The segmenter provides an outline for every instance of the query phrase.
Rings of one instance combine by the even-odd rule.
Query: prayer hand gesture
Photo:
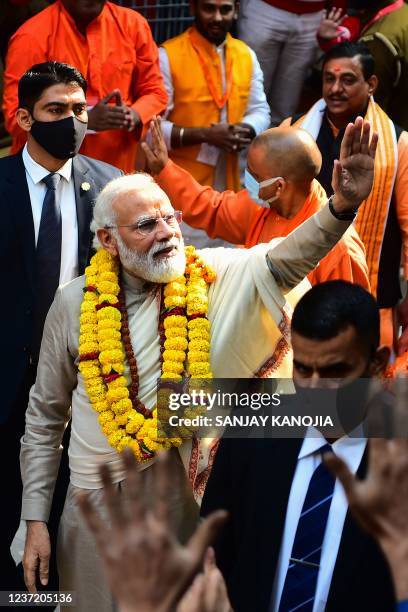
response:
[[[107,507],[111,524],[110,530],[102,521],[85,493],[78,497],[79,506],[90,529],[94,534],[112,592],[116,598],[121,612],[168,612],[172,610],[202,565],[205,553],[209,545],[215,538],[227,515],[224,511],[215,512],[202,522],[185,547],[178,543],[170,527],[168,502],[170,487],[177,486],[177,477],[169,465],[167,452],[158,457],[156,491],[143,492],[140,475],[133,453],[125,450],[123,457],[127,485],[124,495],[119,495],[114,491],[108,467],[102,465],[100,472],[103,483],[105,503]],[[148,494],[154,496],[151,510],[146,508],[143,497]]]
[[[119,129],[126,129],[130,131],[134,130],[140,122],[140,118],[134,110],[124,105],[122,99],[120,91],[116,88],[104,98],[97,103],[88,113],[88,128],[95,131],[101,131]],[[115,105],[109,103],[115,99]]]
[[[378,140],[378,134],[374,132],[370,140],[370,131],[371,127],[369,122],[357,117],[356,121],[347,125],[341,146],[340,155],[340,160],[335,160],[333,172],[332,183],[334,194],[334,200],[333,204],[336,211],[340,213],[355,211],[370,194],[373,185],[374,173],[374,161]]]
[[[146,156],[147,170],[151,175],[158,175],[165,167],[168,161],[168,153],[162,132],[160,123],[161,121],[160,117],[154,117],[150,123],[150,128],[151,142],[150,147],[145,141],[140,144]]]
[[[343,9],[334,7],[329,11],[328,11],[321,21],[317,35],[321,38],[327,39],[329,40],[337,36],[338,28],[347,16],[345,13],[343,16]]]
[[[384,439],[374,438],[369,440],[369,468],[365,480],[359,480],[352,474],[343,460],[332,454],[325,455],[324,460],[333,475],[341,481],[347,497],[350,510],[356,520],[380,545],[390,565],[399,599],[408,598],[408,450],[407,430],[408,378],[397,381],[397,394],[395,410],[396,422],[393,429],[400,435],[405,435],[405,438]]]

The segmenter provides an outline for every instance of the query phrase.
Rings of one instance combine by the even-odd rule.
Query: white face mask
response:
[[[277,195],[272,197],[267,200],[264,200],[259,197],[259,191],[263,188],[269,186],[273,184],[279,180],[284,180],[283,177],[277,177],[265,180],[266,181],[258,182],[248,170],[249,169],[245,169],[245,181],[244,179],[245,186],[251,199],[261,206],[268,208],[271,203],[277,200],[281,196]]]

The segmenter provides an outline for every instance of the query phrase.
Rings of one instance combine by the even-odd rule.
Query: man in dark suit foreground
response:
[[[0,308],[2,350],[0,359],[3,384],[0,411],[0,452],[2,504],[0,551],[1,589],[11,590],[16,587],[15,568],[9,552],[10,543],[19,523],[21,504],[21,483],[19,463],[20,438],[24,432],[24,416],[28,401],[28,392],[35,378],[44,321],[58,285],[69,281],[83,273],[88,261],[91,244],[90,225],[94,198],[107,182],[121,174],[119,170],[106,164],[77,154],[87,129],[86,81],[75,68],[56,62],[47,62],[32,67],[19,81],[19,107],[16,120],[28,136],[27,144],[18,154],[0,160],[0,198],[2,217],[0,228],[0,244],[2,267],[2,297]]]
[[[339,481],[334,478],[322,461],[322,454],[330,450],[346,463],[351,473],[364,477],[367,466],[367,439],[345,435],[327,440],[318,429],[308,428],[303,438],[291,439],[222,439],[203,500],[202,515],[222,507],[230,513],[230,519],[216,548],[217,560],[226,580],[234,612],[322,612],[367,611],[388,612],[393,609],[395,597],[387,565],[377,545],[359,526],[350,514],[346,497]],[[294,381],[298,392],[309,392],[319,386],[340,384],[343,393],[354,387],[356,379],[376,377],[383,372],[389,357],[388,349],[379,345],[379,315],[375,300],[361,287],[341,281],[333,281],[313,287],[299,302],[292,318],[292,340],[294,360]]]

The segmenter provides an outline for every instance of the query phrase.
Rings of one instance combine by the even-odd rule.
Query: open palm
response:
[[[347,126],[341,146],[340,159],[335,161],[332,180],[332,185],[336,198],[336,209],[340,212],[347,212],[357,209],[370,193],[373,185],[374,173],[374,161],[378,140],[378,134],[374,132],[370,140],[371,124],[358,117],[354,123]]]

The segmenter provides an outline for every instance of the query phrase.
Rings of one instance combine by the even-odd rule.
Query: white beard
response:
[[[183,275],[185,271],[186,261],[184,250],[184,242],[182,238],[154,244],[148,252],[142,254],[129,248],[124,242],[121,237],[117,233],[116,238],[120,261],[125,269],[130,273],[135,276],[150,282],[157,283],[168,283]],[[172,257],[155,261],[154,254],[162,249],[172,246],[178,247],[178,254]]]

